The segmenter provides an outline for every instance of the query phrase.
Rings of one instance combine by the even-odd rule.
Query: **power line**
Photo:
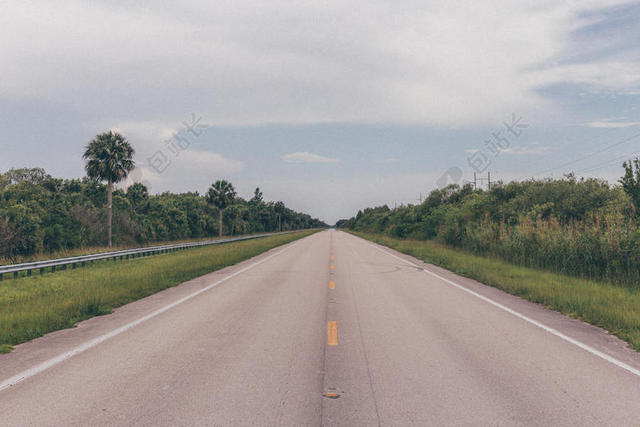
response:
[[[587,159],[597,154],[599,154],[608,150],[615,147],[628,142],[636,138],[640,137],[640,133],[638,133],[633,135],[615,143],[601,149],[597,151],[593,152],[578,159],[570,161],[555,167],[545,170],[534,175],[537,176],[551,172],[582,161]]]
[[[601,168],[606,167],[627,159],[630,157],[634,157],[640,155],[640,153],[636,152],[618,157],[607,161],[596,164],[581,170],[576,171],[576,173],[581,173],[590,172],[601,169]]]

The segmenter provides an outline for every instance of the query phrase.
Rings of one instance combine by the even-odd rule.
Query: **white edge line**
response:
[[[276,252],[217,281],[168,305],[154,311],[138,319],[83,344],[70,351],[64,353],[58,356],[41,363],[10,378],[0,383],[0,391],[7,389],[60,363],[92,348],[111,338],[116,336],[179,305],[243,273],[277,256],[299,243],[295,243]]]
[[[422,267],[412,262],[402,258],[365,240],[367,244],[384,253],[399,260],[443,281],[496,307],[525,321],[582,349],[623,369],[639,377],[640,377],[640,370],[633,367],[598,350],[558,331],[516,311],[478,293]]]

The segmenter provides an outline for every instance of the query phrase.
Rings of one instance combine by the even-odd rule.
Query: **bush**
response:
[[[361,211],[355,218],[343,221],[353,230],[381,233],[400,238],[409,237],[424,240],[432,240],[482,255],[496,257],[517,265],[535,267],[569,275],[635,286],[640,285],[640,251],[640,231],[637,226],[631,200],[622,188],[608,185],[605,181],[593,179],[578,179],[571,175],[561,180],[534,180],[497,185],[489,192],[451,185],[441,190],[434,190],[421,205],[401,207],[390,211],[386,206]]]

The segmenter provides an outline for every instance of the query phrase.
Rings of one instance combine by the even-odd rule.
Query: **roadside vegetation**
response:
[[[432,241],[480,255],[500,259],[513,264],[634,288],[640,287],[640,230],[637,222],[640,211],[640,164],[636,161],[625,163],[625,175],[621,180],[622,186],[613,186],[604,181],[593,179],[577,179],[573,174],[558,180],[547,179],[495,184],[490,191],[478,190],[469,185],[464,186],[452,185],[432,192],[422,204],[405,206],[394,209],[384,206],[362,210],[353,218],[339,222],[337,226],[357,231],[378,233],[393,237]]]
[[[109,184],[101,183],[100,178],[64,179],[54,178],[41,169],[13,169],[0,175],[0,264],[19,262],[34,258],[50,258],[52,253],[79,253],[96,252],[90,248],[109,247],[109,235],[115,247],[137,247],[154,243],[215,237],[222,234],[233,235],[315,228],[327,226],[323,222],[306,214],[293,211],[280,202],[265,201],[259,187],[249,201],[236,196],[232,184],[225,182],[224,207],[211,193],[204,195],[194,192],[175,194],[167,192],[153,196],[142,183],[135,183],[126,188],[113,188],[109,198]],[[109,232],[109,199],[112,203],[112,233]]]
[[[250,258],[273,248],[312,234],[316,231],[301,231],[294,233],[271,236],[259,239],[190,249],[168,254],[119,262],[103,261],[81,269],[61,271],[51,275],[26,277],[0,282],[0,353],[10,351],[14,345],[39,337],[52,331],[71,327],[80,321],[95,316],[110,313],[115,308],[194,278]]]
[[[422,241],[410,239],[403,239],[377,234],[350,231],[351,233],[415,257],[425,262],[440,266],[463,276],[468,277],[589,323],[600,327],[628,342],[633,349],[640,351],[640,289],[628,287],[613,286],[609,283],[584,279],[515,265],[498,259],[482,257],[459,249],[455,249],[433,241]]]
[[[55,259],[85,255],[96,254],[113,251],[118,251],[122,250],[140,248],[141,244],[135,243],[131,243],[126,245],[115,245],[110,248],[107,246],[97,246],[81,247],[70,249],[63,249],[47,252],[38,253],[28,256],[19,256],[20,262],[30,262]],[[216,240],[220,238],[217,235],[212,237],[204,237],[189,239],[184,239],[155,242],[150,242],[143,247],[150,246],[165,245]],[[13,259],[5,258],[0,258],[0,265],[12,264]],[[248,233],[241,236],[249,236],[263,233]],[[10,279],[10,277],[5,276],[5,279]],[[27,274],[22,272],[21,275]]]

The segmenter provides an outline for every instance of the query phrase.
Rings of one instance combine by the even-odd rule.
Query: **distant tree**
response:
[[[281,201],[277,201],[274,206],[274,210],[277,215],[278,219],[278,231],[282,231],[282,216],[285,212],[285,206],[283,202]]]
[[[207,201],[217,207],[219,212],[219,236],[222,236],[223,228],[223,212],[228,206],[232,204],[236,196],[236,192],[232,184],[225,180],[217,180],[209,189],[207,195]]]
[[[147,187],[141,183],[137,182],[128,187],[126,195],[135,211],[139,210],[148,200],[149,196]]]
[[[263,203],[263,194],[259,187],[257,187],[254,192],[254,196],[250,199],[249,203],[255,205],[259,205]]]
[[[17,169],[11,169],[4,174],[4,178],[9,185],[18,183],[25,182],[35,185],[39,185],[48,180],[52,178],[51,175],[47,174],[44,169],[40,168],[19,168]]]
[[[626,194],[631,198],[633,205],[633,209],[636,215],[640,214],[639,207],[640,209],[640,157],[623,163],[625,171],[624,176],[619,180]]]
[[[0,256],[16,262],[23,257],[64,249],[105,245],[107,233],[107,183],[87,177],[80,179],[57,179],[39,169],[15,169],[0,174]],[[218,214],[212,214],[214,208],[207,202],[207,197],[194,192],[176,194],[167,192],[151,196],[142,184],[133,184],[125,192],[114,188],[112,193],[114,239],[123,244],[144,244],[163,241],[204,237],[219,234]],[[278,221],[274,202],[259,201],[262,195],[258,191],[257,196],[247,202],[236,196],[232,203],[233,208],[224,210],[223,231],[227,234],[269,232],[278,230]],[[307,215],[284,207],[282,217],[282,229],[295,229],[326,226],[322,222]],[[628,200],[622,189],[618,188],[618,193]]]
[[[87,146],[83,158],[86,162],[85,167],[88,177],[97,181],[107,181],[107,233],[108,247],[112,246],[112,222],[113,217],[112,206],[113,185],[125,179],[129,173],[134,168],[135,164],[132,158],[134,154],[134,150],[128,141],[121,134],[111,131],[97,135]]]

